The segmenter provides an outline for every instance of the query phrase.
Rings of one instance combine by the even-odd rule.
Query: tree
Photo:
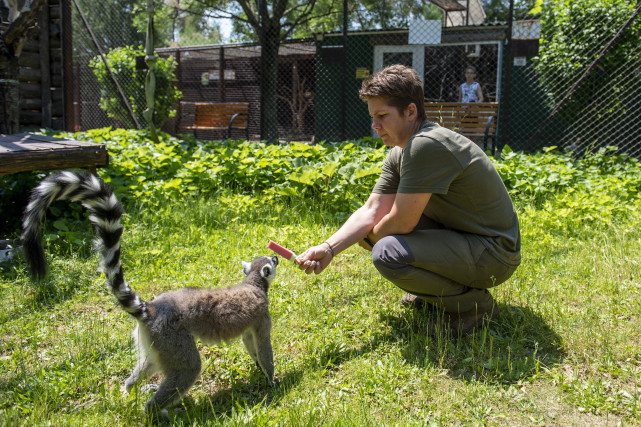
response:
[[[100,106],[110,117],[119,121],[128,128],[138,128],[137,124],[147,124],[142,112],[147,108],[145,96],[145,77],[148,70],[136,69],[136,58],[144,55],[143,49],[126,46],[110,50],[104,59],[99,56],[92,59],[90,65],[102,88],[101,93]],[[176,112],[175,108],[182,94],[175,86],[176,77],[174,73],[176,64],[172,58],[158,58],[154,68],[155,79],[156,83],[154,99],[154,123],[155,127],[161,127],[167,118],[174,116]],[[115,78],[126,96],[132,112],[135,116],[135,120],[131,115],[115,83]]]
[[[486,15],[486,20],[489,22],[507,22],[508,20],[510,0],[483,0],[483,5]],[[512,0],[514,3],[514,9],[513,13],[514,19],[523,19],[530,15],[531,15],[536,3],[541,0]]]
[[[407,28],[413,19],[442,19],[442,13],[437,7],[421,0],[359,0],[357,1],[348,1],[347,10],[349,20],[348,25],[350,31],[359,30],[371,30],[397,28]],[[313,37],[316,33],[342,31],[343,27],[343,1],[329,0],[317,0],[313,17],[304,25],[299,26],[292,32],[292,36],[296,38]],[[246,40],[252,40],[252,30],[238,21],[234,27],[235,33],[241,35]]]
[[[293,0],[195,0],[187,5],[184,11],[195,14],[203,13],[195,5],[205,6],[206,16],[214,19],[218,18],[232,19],[238,32],[247,34],[251,39],[257,41],[261,47],[260,65],[261,81],[261,137],[270,142],[274,142],[278,140],[277,123],[277,87],[278,53],[281,42],[290,38],[294,33],[296,29],[306,25],[319,16],[315,9],[318,0],[311,0],[304,2]],[[335,10],[334,0],[329,0],[332,5],[329,10]],[[319,13],[327,13],[325,10]]]
[[[540,51],[535,63],[536,71],[552,105],[563,104],[560,114],[572,127],[576,140],[592,141],[598,138],[603,140],[637,119],[641,89],[629,72],[639,67],[639,53],[641,49],[641,19],[629,21],[638,6],[634,0],[582,0],[581,2],[563,1],[550,1],[542,4]],[[630,24],[623,32],[619,33],[625,24]],[[586,120],[586,118],[598,118],[598,120]]]
[[[342,30],[343,12],[343,2],[339,0],[311,0],[304,2],[296,0],[194,0],[190,3],[183,3],[181,11],[196,15],[201,14],[214,19],[224,18],[233,20],[233,33],[242,41],[257,41],[261,47],[261,137],[269,141],[277,141],[277,86],[278,52],[281,42],[293,37],[309,37],[318,32],[337,31]],[[418,0],[404,0],[400,2],[389,0],[382,2],[378,0],[360,0],[348,3],[348,13],[357,29],[368,29],[391,28],[397,26],[407,27],[410,19],[414,17],[438,18],[440,14],[437,9]]]
[[[47,4],[47,0],[33,0],[29,10],[12,10],[9,26],[0,27],[0,134],[6,134],[17,133],[19,129],[19,103],[18,80],[19,71],[18,58],[26,32],[35,22],[42,7]]]
[[[155,0],[155,21],[157,45],[162,46],[188,46],[220,43],[222,39],[219,26],[208,16],[206,5],[198,0]],[[135,25],[142,30],[146,24],[145,19],[146,13],[144,1],[138,0],[141,4],[136,8],[140,10]]]

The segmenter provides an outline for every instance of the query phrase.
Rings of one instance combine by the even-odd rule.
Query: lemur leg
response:
[[[158,353],[159,363],[162,367],[164,378],[157,390],[146,405],[146,411],[155,412],[162,410],[175,403],[185,394],[199,376],[201,368],[201,361],[195,341],[189,332],[182,331],[179,333],[166,338],[160,343],[154,348]]]
[[[157,367],[150,359],[147,355],[141,355],[141,357],[138,361],[134,369],[129,377],[125,382],[125,388],[127,392],[130,392],[134,385],[142,379],[148,378],[158,371]]]
[[[247,330],[242,336],[242,341],[248,353],[253,360],[258,364],[257,351],[256,352],[255,337],[252,330]]]
[[[125,388],[127,392],[131,391],[134,385],[141,380],[149,377],[159,371],[159,368],[154,359],[153,349],[150,348],[151,344],[148,330],[144,327],[137,325],[132,334],[138,353],[138,360],[136,365],[130,376],[125,382]]]
[[[274,369],[273,354],[270,335],[271,327],[271,320],[268,315],[261,323],[260,321],[253,335],[255,348],[257,349],[257,362],[265,374],[270,384],[273,384]]]
[[[197,378],[200,372],[200,365],[196,368],[186,369],[173,369],[165,373],[165,378],[152,397],[146,404],[146,411],[151,413],[165,409],[176,403],[189,389],[193,384]]]

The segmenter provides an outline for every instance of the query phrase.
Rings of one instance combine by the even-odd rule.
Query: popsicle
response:
[[[267,246],[270,250],[274,251],[275,253],[288,260],[293,262],[296,257],[296,254],[292,251],[270,240]]]
[[[273,251],[277,254],[290,261],[294,262],[297,256],[294,252],[270,240],[267,247]],[[307,260],[302,266],[315,268],[319,265],[319,261],[313,261]]]

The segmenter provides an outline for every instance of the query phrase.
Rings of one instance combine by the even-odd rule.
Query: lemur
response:
[[[122,308],[138,321],[133,334],[139,357],[137,364],[124,385],[127,392],[142,378],[161,372],[165,376],[162,381],[146,405],[146,411],[166,413],[166,408],[175,403],[188,391],[200,373],[201,363],[195,337],[208,344],[227,341],[240,336],[249,354],[266,375],[269,383],[273,383],[274,365],[270,335],[271,321],[268,309],[267,291],[276,273],[277,257],[259,256],[249,263],[243,261],[243,271],[247,276],[242,283],[227,288],[211,289],[186,288],[164,293],[147,302],[141,299],[124,279],[120,256],[120,240],[123,228],[119,221],[124,211],[110,187],[92,174],[65,171],[48,176],[33,190],[23,218],[23,246],[28,266],[34,279],[41,279],[45,276],[47,267],[41,240],[42,221],[48,206],[57,199],[79,202],[90,212],[89,220],[93,223],[97,236],[95,241],[96,249],[101,254],[101,269],[106,276],[108,285]]]

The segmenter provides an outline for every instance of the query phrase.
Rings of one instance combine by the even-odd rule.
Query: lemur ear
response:
[[[273,268],[269,265],[266,265],[261,268],[261,276],[264,278],[266,278],[270,276],[272,269]]]
[[[242,261],[242,263],[243,269],[242,269],[244,274],[247,275],[250,273],[251,269],[251,263],[244,261]]]

